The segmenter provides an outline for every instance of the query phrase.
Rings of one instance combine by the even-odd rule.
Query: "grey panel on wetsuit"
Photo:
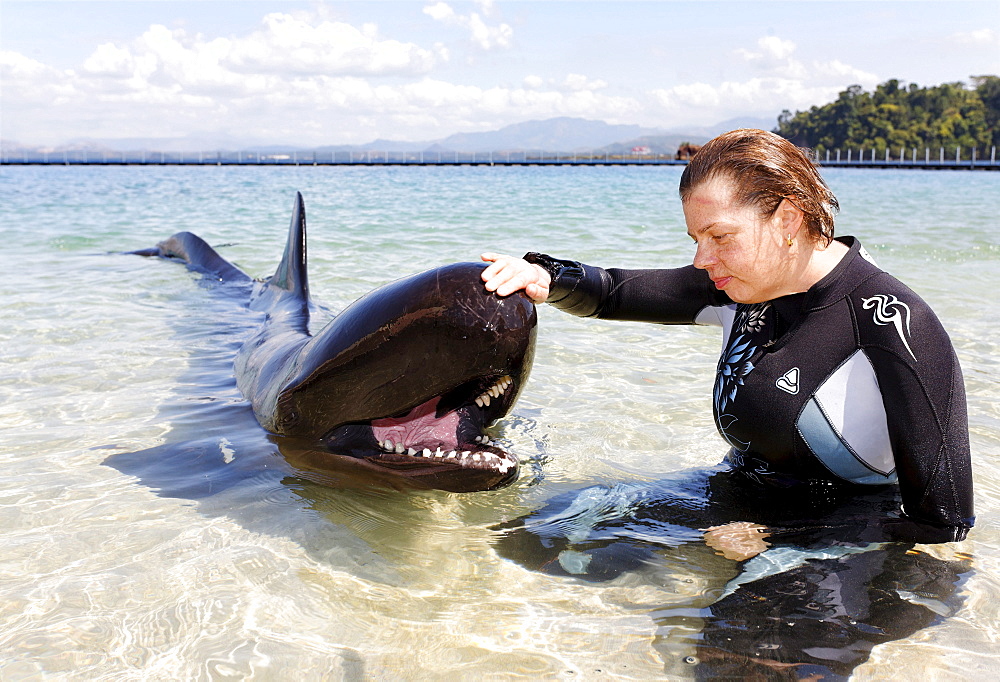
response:
[[[838,477],[859,484],[888,484],[896,481],[895,469],[881,393],[872,366],[863,352],[858,350],[827,378],[805,405],[797,421],[797,428],[807,444],[820,461]]]

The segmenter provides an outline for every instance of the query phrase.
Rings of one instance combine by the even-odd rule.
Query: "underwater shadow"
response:
[[[162,266],[176,270],[178,276],[191,279],[193,287],[168,304],[179,312],[168,318],[172,337],[181,341],[187,353],[184,363],[164,363],[160,371],[171,371],[172,386],[149,421],[151,428],[162,430],[161,444],[140,450],[121,451],[123,446],[107,445],[96,450],[112,452],[101,463],[135,479],[161,497],[193,501],[205,516],[226,516],[248,530],[295,541],[312,556],[334,566],[345,566],[378,581],[393,573],[392,562],[377,554],[381,543],[402,543],[391,531],[399,528],[399,519],[408,519],[414,532],[433,532],[434,519],[422,519],[421,508],[453,500],[453,493],[429,489],[407,479],[360,466],[351,458],[313,449],[301,440],[269,434],[257,421],[252,408],[237,386],[233,362],[237,351],[259,326],[262,316],[245,307],[249,283],[222,282],[177,268],[175,263],[163,262]],[[504,422],[518,428],[526,419],[511,413]]]
[[[797,491],[771,491],[751,485],[724,465],[710,469],[681,472],[654,483],[598,486],[556,497],[539,511],[500,525],[494,545],[499,554],[535,571],[593,582],[640,579],[664,587],[664,603],[649,608],[668,675],[710,679],[755,680],[846,679],[857,666],[867,661],[874,646],[907,637],[956,613],[964,601],[959,586],[972,574],[972,558],[959,554],[943,559],[911,544],[888,542],[882,529],[885,520],[900,515],[896,490],[850,491],[831,486],[813,486]],[[729,549],[706,545],[706,530],[739,524],[749,527]],[[678,575],[696,577],[703,587],[696,596],[669,595],[666,585]]]

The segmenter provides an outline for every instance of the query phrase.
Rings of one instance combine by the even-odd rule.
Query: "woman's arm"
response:
[[[859,334],[866,354],[872,363],[882,396],[901,495],[904,518],[888,522],[887,531],[893,539],[929,543],[963,540],[974,522],[972,474],[965,390],[961,369],[950,339],[937,317],[925,302],[904,286],[887,276],[869,281],[864,288],[871,293],[853,295]]]
[[[528,253],[521,259],[487,253],[481,257],[492,265],[482,272],[487,289],[504,296],[522,289],[536,302],[545,301],[573,315],[606,319],[640,321],[667,324],[691,324],[701,310],[709,306],[728,305],[731,301],[725,294],[715,289],[707,275],[691,266],[671,269],[652,269],[640,270],[606,269],[535,253]]]

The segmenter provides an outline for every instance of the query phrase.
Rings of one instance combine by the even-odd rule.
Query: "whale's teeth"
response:
[[[512,385],[513,381],[509,375],[505,375],[499,379],[485,391],[476,398],[475,402],[480,407],[486,407],[490,405],[492,399],[497,399],[504,395],[507,389]]]
[[[404,444],[401,442],[396,444],[394,450],[396,454],[403,454],[405,450]]]
[[[407,454],[410,456],[415,456],[417,453],[415,449],[411,447],[407,449]]]
[[[426,458],[432,456],[431,452],[428,448],[424,448],[422,452],[422,456]]]
[[[384,440],[386,441],[380,442],[380,446],[387,452],[394,452],[394,445],[392,441],[388,439]]]
[[[461,457],[464,458],[468,457],[471,454],[470,451],[464,451],[461,453]],[[456,454],[453,452],[451,453],[450,453],[449,457],[452,457]]]
[[[439,445],[434,453],[434,456],[439,458],[443,456],[444,454],[441,449]]]
[[[481,455],[478,453],[476,453],[472,455],[473,460],[477,462],[481,460]]]
[[[448,458],[453,459],[457,456],[457,455],[456,451],[450,451],[448,454]],[[463,456],[468,454],[468,452],[464,452],[466,453],[463,453]]]

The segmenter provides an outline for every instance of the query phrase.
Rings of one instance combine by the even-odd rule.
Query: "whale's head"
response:
[[[509,412],[527,380],[533,359],[537,317],[534,305],[523,293],[502,298],[486,290],[481,279],[484,263],[456,263],[398,280],[375,290],[353,303],[306,343],[293,363],[285,363],[284,376],[268,383],[276,387],[256,411],[263,426],[274,433],[310,442],[333,457],[347,457],[368,468],[405,477],[420,485],[457,492],[494,489],[515,480],[518,472],[518,459],[491,440],[485,429]]]

